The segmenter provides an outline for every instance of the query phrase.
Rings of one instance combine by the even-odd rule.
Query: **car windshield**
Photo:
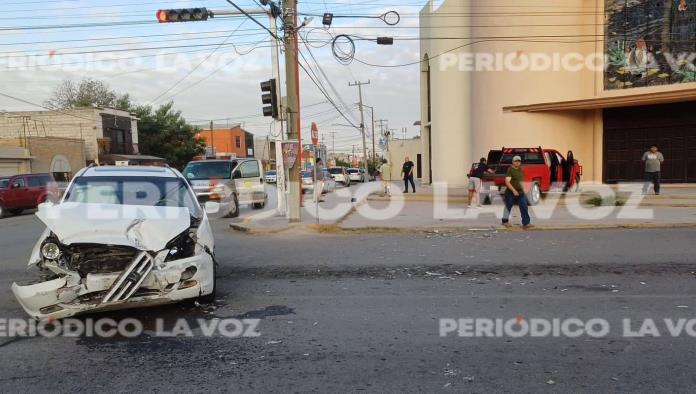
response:
[[[216,161],[201,161],[197,162],[192,162],[187,165],[184,170],[183,173],[187,179],[192,180],[224,179],[230,179],[233,164],[232,162]]]
[[[333,168],[329,168],[328,171],[329,173],[334,174],[342,174],[343,170],[343,169],[339,167],[335,167]]]
[[[270,176],[275,175],[276,175],[276,171],[270,171],[266,172],[266,175],[272,175]]]
[[[64,202],[149,206],[185,207],[192,213],[198,212],[199,206],[193,195],[187,182],[181,178],[163,177],[119,176],[105,176],[91,177],[87,176],[76,178],[66,194]]]
[[[7,188],[9,184],[9,178],[2,178],[4,179],[0,179],[0,188]]]
[[[351,174],[354,174],[359,173],[359,170],[357,169],[348,169],[347,172]]]

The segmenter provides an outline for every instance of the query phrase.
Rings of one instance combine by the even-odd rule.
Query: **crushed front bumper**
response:
[[[23,286],[16,283],[12,284],[12,291],[24,310],[32,317],[38,320],[51,320],[64,318],[87,312],[132,308],[163,304],[194,298],[212,293],[214,286],[214,261],[208,253],[203,252],[191,257],[167,262],[160,262],[156,259],[151,271],[145,276],[135,292],[129,298],[116,301],[104,302],[105,297],[122,275],[121,272],[97,274],[88,273],[85,277],[75,281],[77,274],[64,276],[43,282]]]

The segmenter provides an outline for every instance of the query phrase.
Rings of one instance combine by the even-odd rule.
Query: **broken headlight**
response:
[[[61,250],[57,244],[52,242],[45,242],[41,248],[41,253],[44,258],[48,260],[54,260],[58,259],[61,255]]]
[[[183,232],[169,242],[166,247],[169,251],[169,252],[164,262],[191,257],[195,254],[195,248],[197,240],[196,228],[190,228]]]

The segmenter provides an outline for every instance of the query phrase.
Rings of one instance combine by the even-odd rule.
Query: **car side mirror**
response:
[[[15,182],[12,186],[12,188],[20,188],[21,186],[20,184],[16,182],[16,184]]]
[[[240,170],[235,170],[233,174],[233,179],[239,179],[241,178],[241,174]]]

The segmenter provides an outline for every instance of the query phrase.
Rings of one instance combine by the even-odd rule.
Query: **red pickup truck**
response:
[[[535,205],[539,203],[543,194],[552,191],[564,192],[573,191],[578,191],[583,169],[574,158],[573,151],[569,151],[566,158],[556,150],[539,147],[537,148],[503,148],[499,161],[495,167],[495,174],[487,176],[483,181],[496,185],[501,193],[505,190],[505,179],[508,169],[512,164],[513,156],[521,156],[525,190],[530,205]]]
[[[0,218],[8,216],[10,214],[19,215],[23,210],[35,208],[41,203],[47,201],[57,201],[60,196],[56,183],[50,174],[22,174],[9,177],[0,177]]]

